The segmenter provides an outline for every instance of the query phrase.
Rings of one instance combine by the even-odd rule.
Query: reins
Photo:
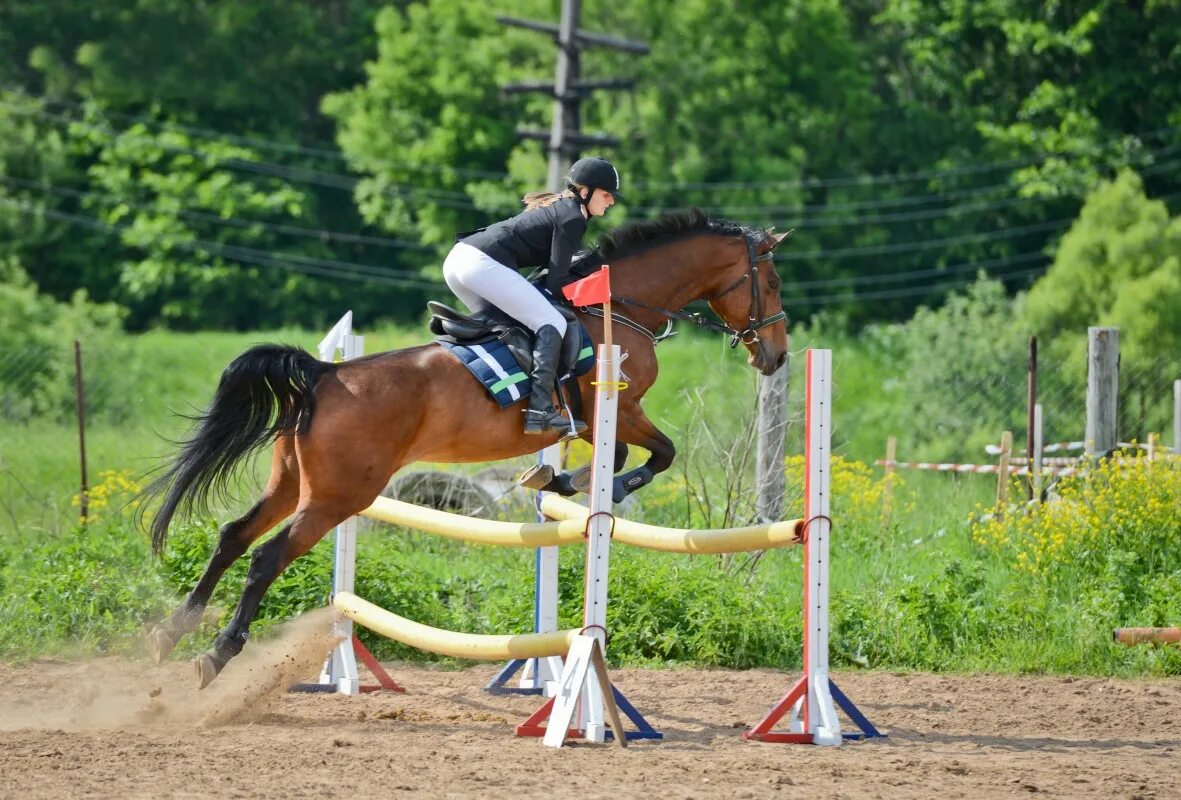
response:
[[[755,255],[755,245],[751,237],[747,236],[746,241],[748,252],[748,270],[728,287],[712,297],[706,298],[708,302],[715,302],[740,286],[749,279],[751,288],[751,304],[746,328],[738,330],[722,322],[706,317],[699,313],[691,313],[680,310],[670,310],[622,297],[612,297],[613,302],[643,309],[659,314],[669,321],[665,331],[658,335],[631,319],[613,310],[612,319],[629,328],[644,334],[656,344],[672,335],[672,320],[680,320],[689,322],[698,327],[732,336],[729,347],[734,348],[739,343],[752,344],[758,341],[757,331],[786,318],[785,312],[781,311],[769,317],[763,317],[762,302],[758,287],[758,262],[774,261],[773,250],[761,255]],[[582,307],[578,310],[600,318],[604,317],[602,310],[594,307]]]

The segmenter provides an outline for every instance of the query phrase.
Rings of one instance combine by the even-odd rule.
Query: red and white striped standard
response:
[[[930,471],[975,474],[996,474],[1001,470],[998,464],[975,464],[889,461],[885,460],[878,460],[874,463],[879,466]],[[1071,475],[1078,471],[1079,466],[1047,466],[1042,469],[1043,474],[1050,474],[1062,476]],[[1029,475],[1031,470],[1027,467],[1010,465],[1009,469],[1010,475]],[[1078,464],[1075,460],[1071,458],[1071,464]]]

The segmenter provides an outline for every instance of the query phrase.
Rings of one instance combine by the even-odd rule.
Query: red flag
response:
[[[565,286],[562,289],[564,296],[576,306],[585,306],[608,303],[611,298],[609,271],[608,266],[603,266],[599,271],[583,279]]]

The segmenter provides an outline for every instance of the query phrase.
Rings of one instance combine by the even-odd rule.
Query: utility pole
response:
[[[595,90],[633,89],[635,81],[624,79],[581,80],[580,59],[582,50],[589,46],[602,46],[643,55],[651,50],[646,43],[616,38],[607,35],[585,31],[579,28],[581,0],[563,0],[559,25],[501,16],[496,19],[502,24],[550,34],[559,48],[554,83],[526,82],[502,86],[503,95],[544,91],[554,97],[553,117],[550,131],[524,128],[518,130],[518,137],[546,142],[548,152],[547,190],[560,191],[563,187],[562,180],[569,165],[580,157],[584,147],[617,147],[621,141],[615,136],[582,133],[580,107],[582,100]]]

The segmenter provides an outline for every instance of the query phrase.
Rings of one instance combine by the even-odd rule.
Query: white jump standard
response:
[[[758,724],[742,735],[745,739],[770,742],[840,745],[842,740],[883,736],[830,679],[828,661],[829,555],[832,520],[830,516],[831,472],[830,468],[832,359],[830,350],[809,350],[806,355],[805,473],[804,506],[805,535],[803,635],[803,675]],[[833,700],[858,727],[858,732],[842,733]],[[789,732],[778,732],[772,728],[791,711]]]

